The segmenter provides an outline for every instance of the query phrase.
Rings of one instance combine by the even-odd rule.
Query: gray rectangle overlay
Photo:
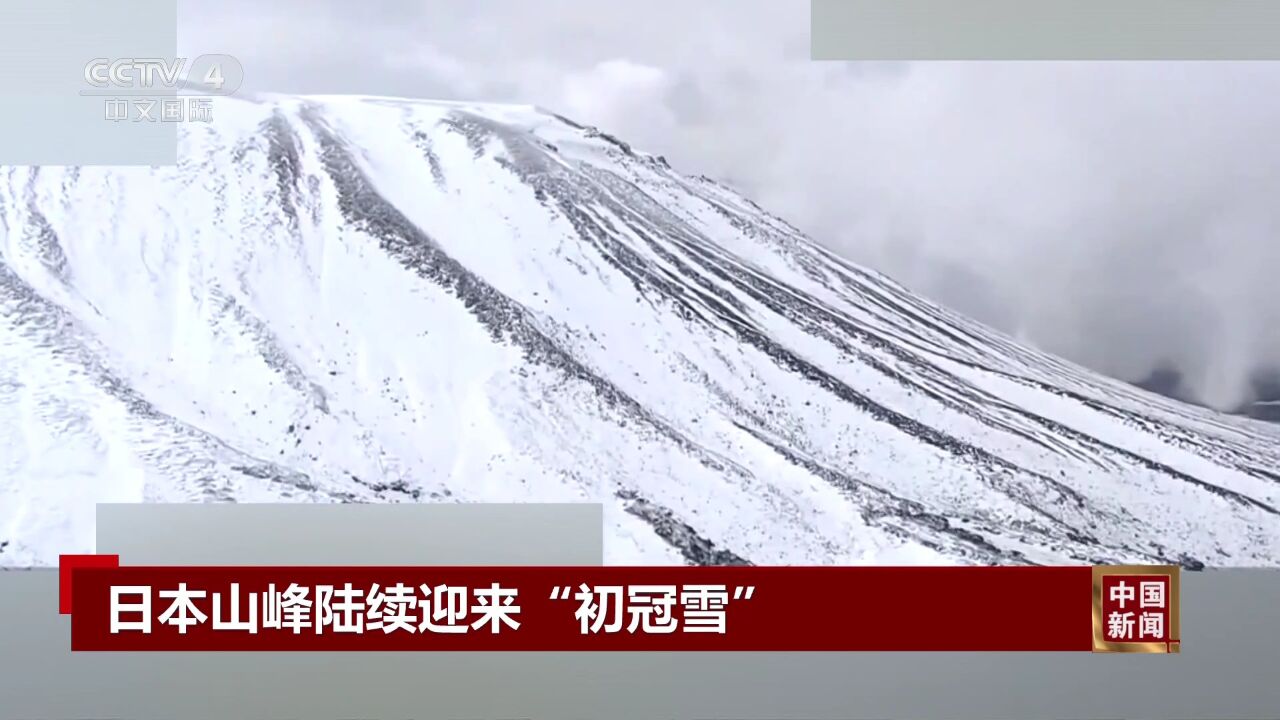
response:
[[[603,565],[603,505],[584,503],[392,504],[262,504],[98,504],[96,520],[96,553],[120,555],[122,563],[133,565],[513,565]]]
[[[1280,60],[1280,3],[1273,0],[811,0],[811,55],[814,60],[906,61],[926,60]]]
[[[96,58],[173,58],[177,50],[176,0],[3,0],[0,4],[0,85],[4,90],[4,112],[0,112],[0,165],[175,165],[177,158],[176,122],[107,120],[107,102],[114,98],[81,96],[80,92],[88,87],[84,67]],[[119,99],[132,100],[125,88]]]

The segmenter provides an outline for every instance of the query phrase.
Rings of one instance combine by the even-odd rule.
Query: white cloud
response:
[[[807,3],[802,0],[678,0],[586,5],[579,0],[514,0],[346,3],[227,0],[205,5],[183,26],[184,43],[243,58],[249,83],[275,90],[379,93],[521,101],[551,107],[667,157],[680,168],[725,177],[830,246],[1035,343],[1122,377],[1138,377],[1165,360],[1176,362],[1209,400],[1228,405],[1239,397],[1249,368],[1280,361],[1280,305],[1273,290],[1280,266],[1280,150],[1280,63],[995,63],[853,64],[808,62]]]
[[[644,135],[652,135],[654,130],[668,131],[674,123],[674,117],[666,105],[665,96],[671,86],[671,79],[662,69],[623,59],[611,59],[597,64],[585,71],[568,73],[564,78],[560,95],[553,104],[570,117],[587,118],[603,127],[633,126],[645,128]],[[635,137],[630,142],[641,142],[643,138]]]
[[[408,48],[398,47],[389,48],[383,56],[383,61],[387,69],[394,72],[411,72],[426,73],[435,80],[457,90],[459,94],[471,96],[479,92],[481,88],[471,70],[464,61],[428,43],[421,43]]]

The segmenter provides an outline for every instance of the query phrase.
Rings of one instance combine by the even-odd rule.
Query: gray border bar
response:
[[[926,718],[1005,720],[1137,718],[1215,719],[1275,718],[1280,705],[1280,615],[1273,604],[1280,595],[1280,571],[1253,570],[1186,573],[1183,578],[1183,651],[1177,655],[1001,653],[684,653],[208,653],[69,653],[69,619],[57,614],[57,572],[50,570],[0,572],[0,639],[0,718],[128,718],[134,720],[226,720],[230,718],[587,718],[618,720],[661,718],[811,719]],[[789,621],[821,622],[821,607]]]
[[[1273,676],[1280,663],[1280,569],[1189,572],[1182,574],[1182,653],[1175,655],[1008,653],[583,653],[70,653],[69,618],[58,614],[56,570],[0,571],[0,718],[90,718],[171,719],[396,717],[403,718],[739,718],[921,718],[1034,720],[1038,718],[1268,718],[1280,707],[1280,685]],[[229,505],[100,505],[98,552],[119,552],[127,564],[397,564],[597,563],[602,555],[603,506],[555,504]],[[838,606],[840,598],[827,598],[787,622],[815,622]]]
[[[913,60],[1280,60],[1280,3],[1273,0],[811,0],[811,56],[816,60],[906,61]]]

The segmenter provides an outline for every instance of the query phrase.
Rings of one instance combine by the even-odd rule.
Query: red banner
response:
[[[63,591],[70,599],[73,651],[890,651],[1090,651],[1098,648],[1100,582],[1090,567],[129,567],[69,558],[64,562]],[[1134,620],[1146,641],[1174,642],[1169,632],[1153,637],[1156,620]]]

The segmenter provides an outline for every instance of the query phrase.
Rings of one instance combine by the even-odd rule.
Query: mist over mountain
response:
[[[1195,405],[1203,406],[1204,404],[1187,386],[1181,373],[1175,368],[1167,366],[1160,366],[1154,370],[1146,377],[1133,383],[1138,387],[1183,402]]]
[[[615,563],[1061,563],[1172,562],[1187,565],[1280,565],[1280,427],[1168,400],[1036,350],[914,294],[885,276],[842,259],[742,195],[705,177],[691,177],[614,136],[538,108],[365,97],[278,97],[253,101],[219,98],[212,123],[183,125],[177,168],[3,168],[0,179],[0,564],[51,563],[59,553],[91,550],[95,502],[396,502],[587,501],[605,504],[607,561]]]
[[[1280,422],[1280,370],[1260,370],[1251,374],[1246,388],[1247,398],[1242,402],[1224,410],[1229,413],[1272,422]],[[1185,403],[1208,407],[1189,386],[1181,372],[1172,366],[1162,365],[1144,378],[1133,383],[1138,387]]]
[[[1257,419],[1280,423],[1280,369],[1268,369],[1255,372],[1251,378],[1252,397],[1238,408],[1235,412]]]

